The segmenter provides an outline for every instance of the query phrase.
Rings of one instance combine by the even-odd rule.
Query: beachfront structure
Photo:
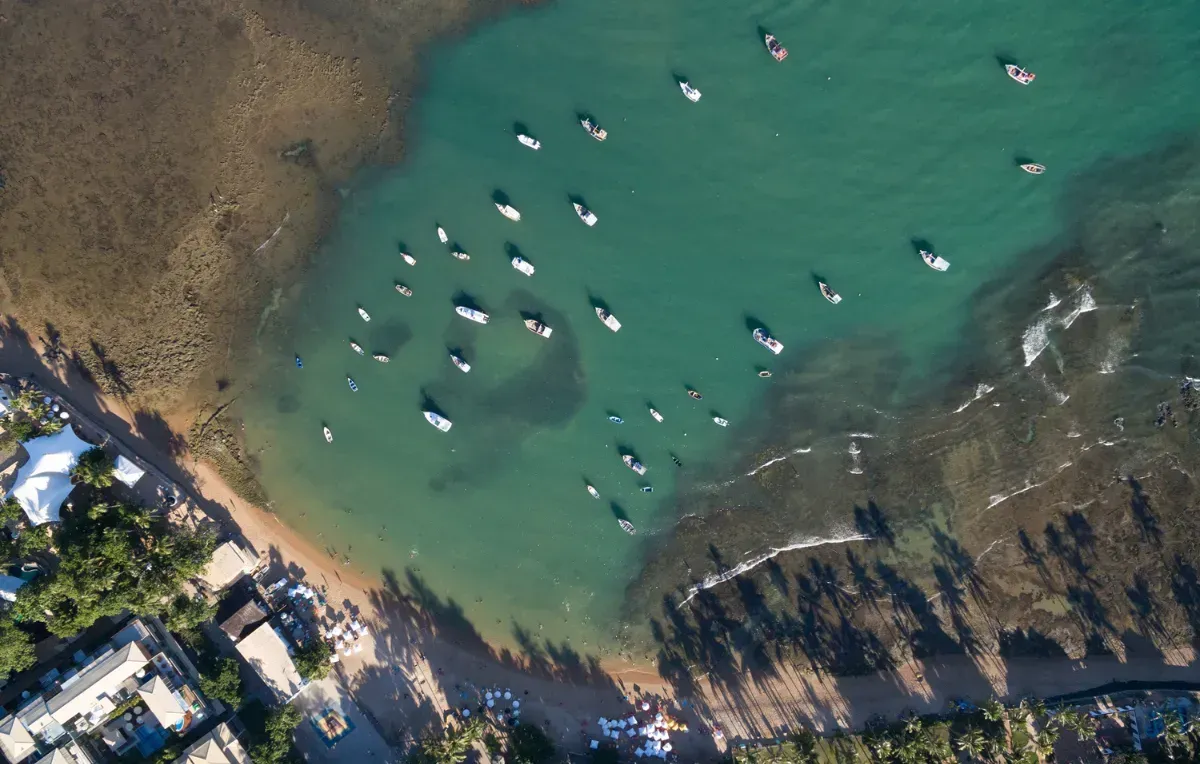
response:
[[[145,470],[129,459],[122,455],[118,455],[115,461],[113,471],[113,477],[128,487],[132,489],[136,484],[145,474]]]
[[[243,576],[252,572],[258,566],[258,560],[234,541],[228,541],[216,547],[211,560],[200,576],[212,591],[219,592],[230,586]]]
[[[226,723],[220,723],[210,732],[188,747],[172,764],[251,764],[251,760],[244,749]]]
[[[60,507],[74,488],[70,474],[77,463],[80,455],[95,446],[78,437],[70,424],[54,435],[39,437],[23,444],[30,459],[19,468],[16,481],[8,496],[17,499],[32,526],[49,522],[58,522],[60,518]]]
[[[209,708],[165,651],[161,641],[140,618],[133,620],[92,656],[76,653],[75,665],[62,672],[54,667],[41,678],[45,691],[35,696],[25,692],[18,711],[0,720],[0,748],[12,764],[62,749],[65,764],[90,764],[88,748],[98,738],[119,756],[135,748],[145,757],[160,749],[172,732],[180,734],[209,715]]]
[[[292,649],[283,633],[270,621],[260,625],[236,644],[236,650],[253,669],[271,694],[276,702],[290,702],[309,682],[300,676],[291,657]]]

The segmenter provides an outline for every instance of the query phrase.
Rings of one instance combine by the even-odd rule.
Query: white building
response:
[[[291,649],[287,641],[276,629],[270,621],[262,624],[236,644],[236,649],[243,658],[256,672],[263,682],[279,702],[288,702],[309,683],[299,675],[291,658]]]

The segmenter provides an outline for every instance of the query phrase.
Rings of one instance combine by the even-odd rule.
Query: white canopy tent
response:
[[[71,425],[67,425],[63,430],[56,434],[35,439],[23,445],[29,456],[28,462],[19,469],[16,482],[8,495],[18,500],[32,525],[60,521],[60,505],[65,501],[73,489],[70,474],[81,454],[94,447],[77,436]]]
[[[138,481],[145,475],[145,470],[141,468],[136,464],[122,455],[118,455],[116,459],[113,474],[114,478],[132,489]]]

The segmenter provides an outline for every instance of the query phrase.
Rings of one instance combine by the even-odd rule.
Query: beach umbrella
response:
[[[668,742],[663,745],[662,750],[668,752],[669,752],[673,749],[672,744]]]
[[[512,704],[514,708],[519,708],[520,704],[520,701],[514,699],[513,704]]]
[[[630,716],[627,721],[629,723],[627,724],[636,725],[637,721],[635,716]]]
[[[647,701],[643,701],[642,706],[642,710],[647,712],[650,708],[650,703]]]
[[[598,741],[594,739],[590,741],[590,749],[594,750],[598,749],[599,745]]]
[[[487,691],[485,694],[486,699],[490,700],[493,698],[493,694],[491,691]]]
[[[503,695],[504,699],[509,700],[507,699],[511,699],[511,692],[507,690],[506,690]]]
[[[658,713],[655,718],[655,720],[661,722],[663,719],[663,715],[660,713]]]
[[[462,716],[465,718],[469,717],[471,713],[469,709],[465,707],[462,711]]]
[[[599,724],[603,726],[608,724],[608,721],[606,717],[600,717],[598,721]]]

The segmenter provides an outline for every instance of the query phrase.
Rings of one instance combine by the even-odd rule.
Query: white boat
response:
[[[358,313],[365,322],[369,322],[371,319],[368,313],[361,307],[358,308]]]
[[[623,519],[619,519],[618,522],[620,527],[626,532],[631,535],[636,535],[636,530],[632,524],[632,523],[627,520]]]
[[[412,290],[406,286],[401,284],[395,284],[395,290],[402,295],[410,298],[413,294]]]
[[[783,344],[777,340],[769,336],[765,329],[761,328],[756,328],[753,333],[754,340],[773,353],[777,355],[783,350]]]
[[[416,266],[416,260],[411,254],[401,252],[401,256],[406,263],[411,266]]]
[[[691,86],[687,81],[684,81],[679,83],[681,89],[684,95],[692,102],[698,102],[702,95],[700,91]]]
[[[714,416],[713,421],[718,425],[722,427],[728,427],[729,422],[723,418],[718,416]]]
[[[594,138],[599,141],[604,141],[607,137],[607,131],[601,128],[590,120],[585,118],[581,120],[581,124],[585,130]]]
[[[437,233],[440,243],[448,243],[448,237],[443,227],[437,226]]]
[[[638,461],[631,455],[624,455],[621,460],[632,470],[639,475],[644,475],[646,471],[646,467]]]
[[[328,443],[332,443],[333,438],[331,430],[327,427],[323,427],[323,433],[325,438]]]
[[[529,262],[518,256],[512,258],[511,263],[513,268],[528,276],[532,276],[536,270]]]
[[[552,328],[540,322],[533,319],[526,319],[524,323],[527,329],[537,335],[548,339],[552,333]]]
[[[1042,165],[1034,163],[1026,163],[1019,165],[1021,169],[1030,174],[1037,175],[1043,174],[1047,169]]]
[[[782,62],[788,55],[787,51],[777,40],[773,35],[766,34],[764,39],[767,49],[776,61]]]
[[[664,418],[657,410],[653,408],[649,408],[649,413],[657,422],[662,423],[664,422]]]
[[[364,351],[360,345],[353,341],[350,341],[349,343],[351,347],[356,353],[360,355],[364,355]]]
[[[468,363],[462,358],[452,353],[450,357],[455,366],[465,373],[469,373],[471,368],[470,364]]]
[[[452,422],[436,413],[431,411],[424,411],[423,413],[428,422],[441,431],[448,432],[452,426]]]
[[[612,331],[615,332],[619,331],[621,327],[621,323],[609,312],[600,307],[596,307],[595,312],[604,325]]]
[[[819,282],[819,288],[821,293],[827,300],[833,304],[838,304],[842,300],[841,296],[832,290],[829,286],[822,282]]]
[[[391,358],[386,355],[382,354],[374,354],[372,357],[376,360],[382,363],[389,363]]]
[[[587,485],[586,487],[589,493],[593,498],[600,499],[600,495],[598,491],[595,487],[591,485]]]
[[[351,377],[347,376],[347,380],[349,388],[354,392],[358,392],[358,387],[354,380]]]
[[[541,147],[540,141],[535,139],[530,136],[523,134],[519,134],[517,137],[520,143],[534,150],[539,150]]]
[[[594,226],[598,220],[595,214],[579,203],[572,203],[579,218],[589,226]]]
[[[945,271],[950,267],[950,263],[941,257],[937,256],[933,253],[924,250],[920,250],[920,255],[923,261],[933,269],[939,271]]]
[[[490,320],[490,316],[484,312],[463,306],[457,306],[455,309],[460,316],[481,324],[487,324]]]
[[[517,209],[507,204],[503,205],[496,203],[496,207],[503,216],[513,221],[520,221],[521,215]]]
[[[464,252],[458,251],[451,251],[451,256],[462,261],[468,261],[470,258],[468,254]]]
[[[1007,74],[1015,81],[1023,85],[1029,85],[1036,77],[1035,73],[1029,72],[1018,66],[1013,64],[1008,64],[1004,66]]]

